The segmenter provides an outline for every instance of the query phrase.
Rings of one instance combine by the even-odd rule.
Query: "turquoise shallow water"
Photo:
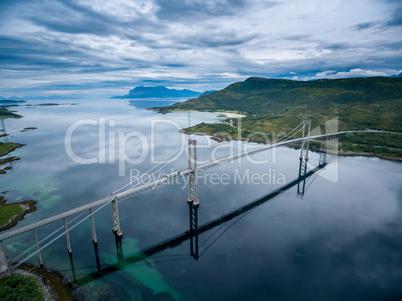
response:
[[[220,300],[302,300],[323,299],[384,300],[401,298],[402,262],[401,222],[402,182],[401,164],[371,158],[329,157],[329,166],[307,179],[305,196],[298,195],[295,186],[198,236],[198,259],[191,255],[190,239],[159,249],[154,245],[190,230],[186,179],[150,190],[121,201],[119,205],[123,239],[117,243],[111,229],[112,224],[111,209],[108,205],[95,215],[98,243],[96,251],[91,239],[90,221],[86,220],[71,231],[72,259],[68,255],[64,236],[44,250],[42,256],[46,267],[61,272],[68,280],[76,282],[75,296],[83,300]],[[158,100],[137,102],[119,99],[115,100],[80,100],[58,106],[22,106],[15,108],[24,118],[14,120],[6,119],[6,126],[12,141],[27,144],[14,153],[21,158],[6,175],[0,177],[0,188],[10,202],[31,199],[36,200],[38,210],[26,216],[20,226],[106,196],[130,181],[130,170],[144,172],[155,165],[151,160],[161,160],[178,148],[185,139],[178,129],[188,124],[188,112],[160,115],[144,109],[165,102]],[[255,154],[251,159],[260,161],[268,159],[269,163],[256,164],[246,160],[230,163],[200,172],[198,221],[201,225],[235,210],[275,191],[284,183],[289,183],[297,177],[299,151],[288,148]],[[242,142],[218,143],[206,137],[197,136],[199,161],[209,159],[212,149],[218,158],[245,146]],[[32,233],[4,241],[8,257],[13,258],[35,242]],[[65,137],[69,127],[80,121],[86,123],[76,128],[72,137],[71,148],[80,159],[96,159],[105,163],[81,164],[73,161],[66,153]],[[219,121],[215,114],[191,112],[191,123]],[[159,172],[164,173],[186,168],[186,158],[183,154]],[[38,229],[40,240],[63,224],[59,223]],[[115,141],[134,132],[123,148]],[[319,154],[311,153],[311,167],[318,164]],[[141,252],[152,246],[152,256],[144,256]],[[118,163],[126,155],[132,163]],[[21,132],[23,128],[32,126],[37,130]],[[36,255],[28,261],[37,265]],[[119,176],[124,168],[124,176]]]

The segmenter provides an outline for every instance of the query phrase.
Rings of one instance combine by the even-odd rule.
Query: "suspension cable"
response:
[[[68,232],[75,228],[76,227],[84,221],[90,217],[103,208],[114,200],[112,197],[111,200],[110,200],[101,206],[85,217],[79,221],[77,223],[61,233],[50,241],[23,259],[18,262],[18,263],[14,265],[14,268],[16,268],[35,255],[50,245]]]
[[[29,252],[34,248],[36,247],[36,244],[35,244],[30,247],[16,256],[12,259],[12,262],[14,262],[18,261],[21,257]],[[38,242],[40,244],[42,243],[58,232],[64,228],[64,226],[62,226],[60,227],[49,234]],[[68,225],[75,221],[77,219],[81,217],[85,212],[81,212],[80,214],[75,217],[71,220],[67,222]]]
[[[181,145],[181,146],[172,152],[171,154],[156,165],[155,165],[143,174],[147,174],[148,173],[157,167],[161,164],[163,163],[172,156],[178,151],[181,152],[185,150],[180,150],[186,145]],[[131,180],[130,182],[123,186],[115,190],[114,191],[114,192],[118,192],[123,189],[127,187],[128,186],[133,184],[133,180],[132,182]],[[136,177],[136,178],[134,181],[137,181],[141,178],[140,177]],[[168,164],[163,165],[165,166],[170,163],[172,162],[170,161],[166,163]],[[129,187],[132,188],[134,187]],[[154,172],[153,174],[155,174]]]
[[[302,125],[303,125],[303,122],[300,123],[300,124],[296,126],[293,130],[289,132],[285,135],[281,137],[274,141],[276,143],[281,142],[279,141],[286,139],[284,140],[286,140],[292,137],[302,129],[301,127],[296,133],[295,133],[291,136],[285,139],[286,136],[290,135],[293,132]]]

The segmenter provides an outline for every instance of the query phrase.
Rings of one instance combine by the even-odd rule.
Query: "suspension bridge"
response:
[[[94,214],[111,203],[112,213],[112,229],[115,234],[117,247],[121,242],[122,232],[119,215],[118,201],[180,177],[188,176],[188,199],[190,219],[190,230],[186,232],[143,250],[141,254],[149,255],[158,252],[171,245],[179,244],[183,241],[190,239],[191,243],[191,254],[198,259],[198,235],[254,207],[262,202],[266,197],[253,203],[248,207],[246,206],[208,223],[198,227],[198,211],[199,201],[197,195],[197,172],[223,164],[245,156],[254,154],[290,144],[301,143],[299,163],[299,175],[295,180],[269,195],[269,199],[297,184],[298,194],[304,194],[306,179],[317,170],[309,171],[307,169],[309,144],[310,140],[321,140],[321,152],[318,170],[326,165],[326,153],[328,145],[337,141],[338,136],[348,133],[361,132],[373,132],[373,130],[349,131],[342,131],[311,136],[311,122],[305,120],[294,129],[273,143],[268,144],[202,164],[197,165],[197,140],[188,139],[187,145],[181,146],[179,151],[186,151],[188,156],[188,165],[185,169],[176,171],[156,180],[145,183],[143,182],[152,176],[147,174],[152,171],[154,175],[168,164],[170,158],[175,152],[145,173],[147,177],[141,181],[137,178],[137,184],[129,183],[118,189],[106,197],[43,219],[36,222],[6,231],[0,234],[0,273],[8,273],[37,254],[39,263],[43,267],[41,251],[63,236],[66,238],[67,249],[72,260],[72,251],[69,232],[87,219],[91,220],[92,239],[97,255],[97,241]],[[19,255],[19,259],[8,260],[6,254],[3,243],[7,239],[32,231],[36,244]],[[38,240],[37,229],[62,220],[65,225],[42,239]],[[98,269],[99,275],[103,275],[117,268],[112,266],[105,270]],[[137,254],[127,261],[130,262],[141,256]],[[302,133],[300,138],[294,138],[298,133]],[[74,224],[70,226],[77,218],[82,218]],[[68,222],[66,218],[76,216]],[[81,216],[88,212],[86,216]]]

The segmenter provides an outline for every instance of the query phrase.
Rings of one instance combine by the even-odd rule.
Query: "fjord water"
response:
[[[118,202],[123,239],[116,242],[112,229],[112,214],[110,204],[96,213],[95,220],[98,242],[96,251],[92,242],[90,222],[88,218],[70,231],[72,257],[68,254],[64,235],[41,253],[45,267],[58,272],[74,284],[73,295],[83,300],[391,300],[402,298],[402,164],[372,158],[328,156],[329,165],[307,179],[305,195],[297,195],[297,185],[248,209],[224,223],[198,236],[198,259],[191,255],[189,239],[149,256],[141,256],[140,251],[187,231],[189,227],[188,193],[185,179],[148,190]],[[144,108],[175,102],[159,100],[135,102],[122,99],[104,100],[73,100],[74,104],[63,102],[58,106],[21,106],[14,108],[24,118],[4,121],[11,141],[27,144],[13,153],[20,158],[5,175],[0,176],[1,189],[10,203],[30,198],[37,201],[37,211],[25,216],[18,226],[24,225],[109,195],[130,181],[130,173],[145,172],[154,166],[151,159],[161,160],[179,148],[186,138],[178,129],[188,126],[188,112],[159,115]],[[215,167],[199,173],[198,197],[200,201],[197,221],[201,225],[268,195],[298,177],[299,150],[282,147],[276,150],[258,153],[250,158],[256,161],[269,160],[263,165],[244,159]],[[213,149],[218,158],[246,146],[238,142],[217,142],[205,136],[193,136],[198,142],[198,160],[207,160]],[[13,258],[34,244],[33,233],[28,233],[4,242],[8,258]],[[66,154],[65,137],[69,127],[77,121],[83,122],[73,133],[71,147],[75,154],[82,159],[104,158],[104,163],[78,164]],[[119,133],[145,136],[145,142],[133,137],[127,141],[125,154],[134,160],[145,153],[145,159],[134,164],[118,162],[123,155],[122,148],[112,147],[113,137],[119,138]],[[187,158],[183,153],[179,158],[159,171],[164,174],[187,168]],[[191,112],[191,124],[218,121],[222,119],[214,114]],[[62,226],[62,222],[37,229],[40,240]],[[319,154],[310,153],[310,167],[318,166]],[[70,228],[87,215],[83,215],[69,224]],[[38,127],[34,130],[20,132],[24,127]],[[37,265],[37,257],[33,256],[28,262]],[[98,143],[103,132],[106,138],[105,143]],[[125,171],[123,176],[119,175],[123,166]]]

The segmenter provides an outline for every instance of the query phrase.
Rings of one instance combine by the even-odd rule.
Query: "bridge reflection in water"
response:
[[[250,211],[251,210],[263,204],[295,186],[298,186],[297,193],[302,196],[305,191],[305,186],[306,180],[326,166],[327,163],[321,161],[318,167],[305,173],[300,174],[300,170],[298,177],[289,183],[260,198],[237,209],[208,222],[198,226],[198,216],[199,204],[194,205],[194,202],[189,202],[189,217],[190,225],[189,230],[143,249],[135,253],[124,258],[122,245],[123,241],[123,237],[115,234],[117,259],[117,263],[101,268],[98,249],[96,242],[94,245],[95,253],[95,258],[97,266],[97,271],[89,274],[77,280],[74,268],[74,262],[70,253],[70,259],[74,284],[75,287],[81,286],[119,270],[123,269],[128,266],[152,256],[169,248],[174,248],[180,245],[184,242],[190,240],[190,254],[196,261],[200,257],[198,245],[198,236]]]

